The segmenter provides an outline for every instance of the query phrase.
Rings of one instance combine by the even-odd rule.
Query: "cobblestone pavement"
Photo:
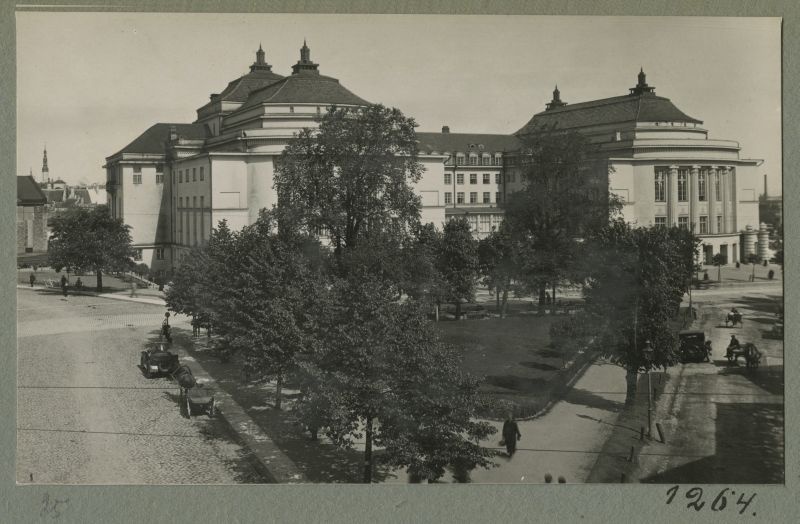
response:
[[[156,306],[79,296],[66,299],[48,293],[20,289],[18,296],[17,483],[153,484],[219,484],[262,482],[249,451],[238,444],[224,420],[201,415],[186,419],[179,414],[177,386],[167,378],[145,379],[138,368],[140,351],[155,340],[164,310]],[[185,324],[185,318],[172,320],[173,325]]]

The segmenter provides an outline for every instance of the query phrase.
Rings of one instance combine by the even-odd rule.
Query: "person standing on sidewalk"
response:
[[[61,286],[64,297],[68,297],[68,293],[67,289],[68,283],[67,279],[65,275],[62,275],[61,280]]]
[[[503,423],[502,434],[509,458],[513,456],[516,450],[516,445],[518,440],[522,438],[517,424],[513,417],[513,413],[509,412],[507,420]]]
[[[137,287],[136,282],[132,279],[131,278],[130,285],[130,293],[131,291],[130,297],[132,298],[137,296]]]
[[[161,330],[162,338],[166,340],[167,342],[171,343],[172,341],[169,322],[170,313],[166,311],[164,320],[162,322],[162,326]]]
[[[34,273],[32,271],[29,278],[30,283],[30,287],[34,287],[34,283],[36,282],[36,277]]]

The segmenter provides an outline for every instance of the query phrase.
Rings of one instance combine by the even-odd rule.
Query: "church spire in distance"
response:
[[[46,147],[45,145],[43,156],[42,175],[42,182],[44,183],[49,182],[50,179],[49,172]]]

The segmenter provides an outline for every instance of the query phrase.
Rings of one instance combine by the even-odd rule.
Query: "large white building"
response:
[[[544,124],[582,132],[601,144],[613,168],[611,189],[624,198],[624,215],[629,221],[645,225],[662,223],[695,224],[703,238],[706,254],[722,252],[736,260],[744,252],[739,237],[745,227],[758,225],[755,161],[738,159],[738,143],[709,139],[700,122],[681,113],[668,99],[657,97],[641,73],[639,84],[626,96],[572,105],[561,103],[557,90],[547,110],[534,116],[529,123],[513,135],[451,133],[445,125],[439,133],[418,132],[420,159],[425,171],[416,188],[422,202],[422,221],[440,225],[451,216],[466,215],[478,236],[485,236],[502,221],[504,201],[522,183],[513,162],[521,141]],[[131,226],[134,246],[153,271],[170,272],[187,249],[208,239],[212,228],[224,218],[234,230],[256,221],[259,210],[277,204],[273,183],[274,162],[297,131],[314,126],[329,106],[361,106],[370,104],[341,85],[337,79],[321,74],[305,43],[288,77],[273,73],[260,47],[248,74],[234,80],[197,110],[195,123],[156,123],[119,152],[106,158],[108,202],[112,213]]]

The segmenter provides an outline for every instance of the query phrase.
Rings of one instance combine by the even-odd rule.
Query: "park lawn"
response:
[[[499,403],[487,415],[502,416],[505,403],[514,403],[517,416],[527,416],[547,405],[554,386],[564,377],[563,368],[573,355],[564,353],[552,347],[549,332],[550,324],[562,316],[551,316],[524,315],[519,317],[482,319],[438,322],[437,327],[443,340],[457,348],[463,356],[462,365],[465,371],[482,378],[481,389],[491,400]]]
[[[102,277],[103,283],[103,292],[110,293],[130,291],[130,283],[110,274],[104,273]],[[36,284],[40,286],[44,285],[47,280],[51,280],[56,281],[60,286],[60,279],[67,272],[57,272],[50,268],[42,268],[35,272],[36,280]],[[87,275],[81,274],[80,277],[85,291],[95,291],[97,282],[95,274]],[[29,285],[30,270],[17,270],[17,284]],[[73,291],[78,275],[70,273],[68,279]],[[159,294],[158,290],[140,289],[136,293],[145,294]]]

